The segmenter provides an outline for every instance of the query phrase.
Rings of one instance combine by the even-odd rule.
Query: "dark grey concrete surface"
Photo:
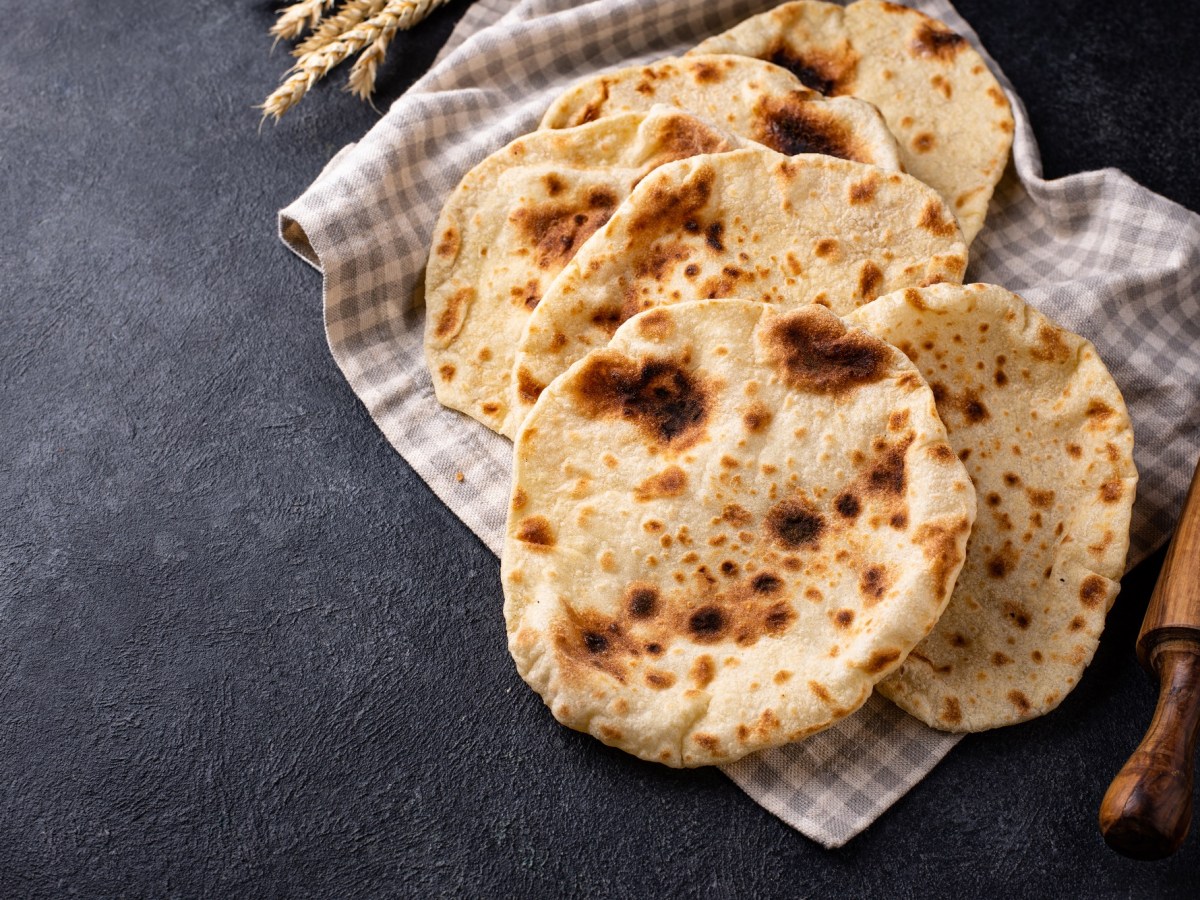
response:
[[[969,738],[923,783],[848,848],[828,853],[781,824],[714,771],[676,772],[642,763],[559,727],[517,677],[504,649],[497,562],[388,447],[332,363],[322,335],[318,279],[276,242],[273,218],[340,146],[366,132],[376,114],[339,90],[340,76],[261,134],[254,109],[287,64],[265,35],[274,4],[228,0],[0,3],[0,896],[866,896],[1197,897],[1200,834],[1172,861],[1144,865],[1114,857],[1101,843],[1094,820],[1102,792],[1146,725],[1155,699],[1130,650],[1160,557],[1128,577],[1094,664],[1060,711],[1027,725]],[[1193,209],[1200,208],[1199,24],[1188,2],[962,0],[960,7],[1027,100],[1051,176],[1111,164]],[[387,101],[421,73],[463,9],[460,0],[397,44],[385,71]]]

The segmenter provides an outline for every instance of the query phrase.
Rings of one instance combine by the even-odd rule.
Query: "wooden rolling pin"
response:
[[[1156,711],[1145,737],[1110,786],[1101,804],[1099,822],[1104,839],[1111,848],[1131,858],[1149,860],[1167,857],[1180,847],[1188,832],[1192,815],[1193,757],[1200,720],[1200,486],[1200,468],[1198,464],[1188,492],[1181,517],[1153,593],[1138,637],[1137,652],[1142,665],[1159,680],[1160,690]]]

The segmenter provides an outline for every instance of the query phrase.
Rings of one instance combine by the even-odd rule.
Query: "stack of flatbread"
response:
[[[476,165],[446,201],[426,269],[427,356],[438,399],[515,441],[513,491],[502,568],[509,647],[519,671],[561,722],[641,757],[679,767],[721,763],[810,735],[859,709],[874,689],[932,727],[971,732],[1023,721],[1057,707],[1090,661],[1123,572],[1136,479],[1130,423],[1120,392],[1091,343],[1060,328],[1000,285],[964,284],[969,248],[1007,161],[1014,127],[1007,98],[977,52],[937,20],[879,0],[839,5],[801,0],[748,20],[681,57],[585,79],[552,104],[540,127]]]

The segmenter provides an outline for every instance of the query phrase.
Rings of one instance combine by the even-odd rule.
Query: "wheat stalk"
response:
[[[281,38],[290,40],[298,37],[306,31],[315,27],[326,9],[333,6],[335,0],[300,0],[282,11],[270,30],[277,40]]]
[[[301,100],[313,85],[335,67],[359,51],[377,37],[384,24],[382,15],[376,15],[301,57],[293,66],[288,77],[261,105],[264,116],[272,116],[277,120],[289,109]]]
[[[304,97],[314,84],[338,65],[357,53],[362,53],[352,69],[349,88],[358,96],[368,99],[373,92],[377,70],[396,31],[410,29],[448,0],[346,0],[334,16],[321,21],[322,12],[333,4],[334,0],[300,0],[281,14],[271,31],[278,36],[297,37],[307,28],[315,28],[314,33],[295,49],[299,57],[282,84],[257,108],[263,110],[263,118],[273,117],[277,120]]]
[[[381,16],[387,20],[379,35],[360,55],[352,67],[347,88],[362,100],[369,100],[374,92],[378,66],[382,61],[397,30],[408,30],[427,17],[432,10],[448,1],[446,0],[390,0]]]
[[[388,0],[347,0],[339,8],[336,14],[323,20],[312,33],[293,48],[291,52],[293,56],[301,57],[318,49],[353,28],[365,19],[368,19],[382,12]]]

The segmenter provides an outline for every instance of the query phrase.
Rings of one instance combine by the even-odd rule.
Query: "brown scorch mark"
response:
[[[914,55],[950,61],[965,47],[965,38],[937,23],[923,23],[917,30],[911,46]]]
[[[918,222],[918,226],[940,237],[953,237],[959,234],[959,228],[953,216],[943,214],[946,212],[943,205],[940,201],[930,199],[923,209],[921,217]]]
[[[542,269],[561,269],[591,235],[608,221],[619,202],[618,195],[605,187],[592,187],[582,201],[574,204],[556,202],[518,208],[510,216],[510,221],[519,229],[525,242],[535,249],[535,264]]]
[[[891,358],[891,350],[886,344],[863,331],[851,331],[834,315],[820,306],[810,305],[778,318],[771,323],[764,338],[770,359],[788,384],[799,389],[815,393],[841,394],[852,388],[883,379]]]
[[[635,488],[634,493],[635,499],[640,502],[645,502],[655,499],[679,497],[687,490],[688,479],[686,472],[677,466],[671,466],[661,472],[648,478]]]
[[[702,154],[723,152],[733,149],[733,145],[723,136],[689,115],[677,114],[663,118],[659,129],[655,136],[657,140],[656,151],[647,167],[657,167],[670,162]]]
[[[876,564],[868,566],[861,573],[859,583],[859,590],[866,599],[865,605],[869,607],[878,602],[885,594],[889,586],[890,579],[884,566]]]
[[[592,418],[620,418],[635,426],[654,445],[677,451],[693,446],[704,437],[713,397],[712,388],[673,360],[654,358],[636,361],[616,351],[599,351],[592,354],[577,373],[573,387],[585,413]]]
[[[467,307],[476,294],[473,287],[462,287],[446,299],[444,309],[439,313],[434,326],[434,337],[443,344],[448,342],[459,333],[465,320]]]
[[[1090,575],[1083,579],[1080,589],[1080,600],[1083,605],[1091,609],[1098,608],[1107,598],[1107,581],[1098,575]]]
[[[547,550],[553,547],[556,543],[550,522],[544,516],[530,516],[523,520],[519,525],[515,534],[516,538],[535,550]]]
[[[867,152],[851,129],[834,114],[817,102],[806,100],[802,94],[797,93],[780,97],[765,96],[756,101],[753,111],[753,140],[788,156],[806,153],[817,153],[859,162],[872,162]]]
[[[753,433],[759,433],[765,430],[771,422],[773,417],[769,408],[761,402],[756,401],[745,410],[742,416],[742,420],[747,430]]]
[[[788,70],[807,87],[827,96],[831,96],[846,93],[854,78],[858,57],[845,41],[835,52],[808,49],[803,55],[781,38],[773,44],[760,58]]]
[[[632,236],[631,247],[641,245],[646,239],[646,233],[665,233],[686,230],[689,222],[695,223],[695,217],[709,202],[716,183],[716,171],[709,165],[697,165],[678,185],[663,179],[653,180],[648,188],[644,182],[640,187],[642,202],[628,223],[628,230]]]
[[[770,510],[764,523],[768,537],[775,543],[788,549],[810,548],[816,546],[826,526],[825,518],[810,504],[799,498],[788,498],[778,503]]]

